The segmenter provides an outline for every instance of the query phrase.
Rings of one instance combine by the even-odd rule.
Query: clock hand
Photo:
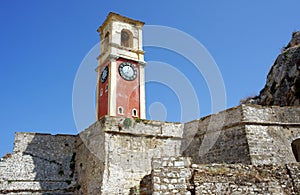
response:
[[[126,69],[126,73],[127,75],[129,71],[129,67],[127,65]]]

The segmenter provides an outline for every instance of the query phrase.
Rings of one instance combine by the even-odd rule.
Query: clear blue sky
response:
[[[273,1],[267,0],[241,1],[243,0],[216,1],[188,0],[190,1],[162,0],[141,1],[136,0],[118,1],[107,1],[91,0],[87,1],[71,0],[17,0],[13,1],[4,0],[0,2],[0,22],[1,26],[0,37],[0,87],[1,91],[0,102],[0,156],[12,151],[14,132],[25,131],[58,134],[77,134],[72,111],[72,94],[74,78],[82,60],[87,53],[99,40],[96,29],[102,23],[109,12],[113,11],[129,17],[143,21],[147,24],[169,26],[188,33],[202,43],[208,50],[218,65],[224,80],[227,96],[227,107],[236,106],[241,98],[251,95],[256,95],[264,85],[267,73],[283,46],[287,45],[293,31],[300,30],[299,8],[300,4],[299,0]],[[191,80],[200,100],[201,117],[210,113],[209,92],[201,76],[195,74]],[[158,51],[152,48],[146,48],[146,60],[163,61],[178,67],[178,63],[182,64],[185,60],[168,51]],[[147,89],[147,105],[157,101],[166,101],[154,91],[164,86],[156,84],[148,84]],[[172,101],[165,102],[168,112],[172,114]],[[170,121],[178,121],[177,115],[171,115],[166,118]],[[166,89],[166,94],[173,94]]]

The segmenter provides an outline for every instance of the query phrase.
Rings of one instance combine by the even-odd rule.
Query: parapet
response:
[[[183,130],[183,124],[179,123],[165,122],[135,118],[136,119],[130,118],[106,116],[105,116],[89,128],[89,129],[93,129],[94,127],[101,128],[103,132],[109,133],[122,134],[126,134],[134,136],[155,137],[178,138],[182,138]]]
[[[184,131],[183,140],[181,146],[181,151],[183,155],[192,157],[194,162],[199,164],[212,163],[225,163],[264,164],[268,164],[272,163],[277,164],[295,162],[296,160],[292,150],[291,144],[296,140],[300,138],[300,107],[289,107],[249,105],[244,104],[239,106],[225,110],[219,113],[208,116],[198,120],[184,124]]]

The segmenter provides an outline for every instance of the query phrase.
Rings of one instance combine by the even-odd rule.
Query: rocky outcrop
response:
[[[287,46],[283,48],[282,53],[279,55],[274,64],[271,68],[267,78],[266,84],[257,97],[250,99],[246,100],[246,103],[252,103],[262,105],[292,106],[300,106],[300,31],[293,33],[292,39]]]
[[[300,42],[300,31],[296,31],[298,32],[294,32],[292,36],[292,39],[289,43],[284,49],[291,48],[289,47],[299,46]]]

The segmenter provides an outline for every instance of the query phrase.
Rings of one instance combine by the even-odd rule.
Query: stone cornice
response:
[[[111,20],[115,20],[120,21],[131,24],[136,25],[138,27],[142,27],[145,23],[141,21],[132,19],[124,16],[122,16],[116,13],[110,12],[107,17],[103,24],[97,29],[97,32],[101,33],[107,24],[109,24]]]

